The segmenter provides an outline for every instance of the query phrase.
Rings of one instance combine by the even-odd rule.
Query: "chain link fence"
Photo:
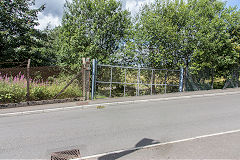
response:
[[[199,71],[191,70],[186,74],[185,83],[185,91],[193,91],[204,90],[219,89],[234,88],[238,88],[239,84],[239,67],[237,67],[223,73],[219,72],[220,71],[215,71],[211,68],[205,68]]]
[[[74,99],[78,99],[82,97],[82,70],[78,71],[73,71],[68,68],[64,67],[55,66],[29,67],[29,71],[25,65],[20,67],[6,68],[0,68],[0,104],[11,103],[15,103],[29,101],[35,101],[57,99],[66,99],[70,98]],[[28,82],[29,80],[29,96],[27,90]],[[68,83],[71,82],[71,84]]]

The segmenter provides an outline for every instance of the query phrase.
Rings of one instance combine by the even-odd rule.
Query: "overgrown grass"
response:
[[[0,77],[0,103],[15,103],[22,102],[26,101],[26,97],[27,91],[26,87],[27,85],[27,81],[25,77],[19,73],[19,75],[14,77],[6,75],[2,76],[1,74]],[[30,88],[30,100],[34,101],[43,100],[48,100],[52,99],[66,86],[67,82],[69,82],[72,77],[70,76],[62,75],[58,78],[50,78],[49,81],[34,80],[31,79]],[[68,98],[72,98],[81,97],[82,95],[81,89],[78,84],[79,83],[75,82],[69,86],[58,98],[59,99]]]

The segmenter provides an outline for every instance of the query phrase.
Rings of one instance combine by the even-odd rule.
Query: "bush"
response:
[[[27,83],[26,79],[23,75],[19,75],[15,77],[7,76],[8,75],[3,76],[2,77],[0,73],[0,103],[15,103],[27,101],[26,100],[27,88],[26,90]],[[59,78],[52,78],[51,76],[50,82],[48,81],[44,82],[39,80],[31,80],[30,89],[30,100],[38,101],[39,100],[49,100],[54,98],[66,85],[72,77],[72,76],[61,75],[61,77]],[[65,98],[73,98],[80,97],[82,96],[81,89],[78,84],[79,83],[75,82],[67,88],[58,98],[64,99]]]

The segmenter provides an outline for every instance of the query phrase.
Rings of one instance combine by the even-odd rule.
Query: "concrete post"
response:
[[[89,100],[90,88],[90,59],[88,58],[82,58],[83,66],[83,73],[82,71],[83,75],[82,74],[83,82],[83,97],[86,99],[84,100]]]

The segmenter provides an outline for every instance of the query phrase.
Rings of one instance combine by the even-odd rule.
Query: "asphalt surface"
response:
[[[116,160],[114,159],[121,160],[148,160],[171,159],[240,159],[240,144],[239,146],[240,140],[240,134],[238,131],[237,133],[220,135],[209,137],[192,140],[188,140],[183,142],[175,143],[151,147],[142,149],[128,150],[116,153],[114,153],[98,156],[100,157],[84,159],[87,160]]]
[[[188,92],[178,92],[165,94],[151,95],[140,96],[124,97],[110,98],[98,99],[91,101],[81,101],[62,103],[51,104],[41,105],[32,106],[22,107],[12,108],[4,109],[0,109],[0,116],[1,118],[1,114],[21,112],[30,111],[43,110],[50,109],[63,108],[75,106],[91,105],[95,104],[110,103],[120,102],[133,101],[143,100],[150,99],[169,98],[174,97],[185,96],[204,95],[209,94],[213,94],[218,93],[216,94],[235,92],[239,92],[240,94],[240,88],[227,88],[229,89],[221,90],[223,89],[211,90],[207,90]]]
[[[165,101],[159,101],[120,105],[101,107],[101,109],[93,108],[55,112],[9,117],[4,117],[0,118],[0,159],[49,159],[52,152],[62,151],[72,149],[80,149],[82,156],[87,156],[105,152],[134,147],[135,146],[144,146],[156,143],[161,143],[214,133],[240,129],[240,94],[235,94],[231,95],[204,97],[182,99]]]

